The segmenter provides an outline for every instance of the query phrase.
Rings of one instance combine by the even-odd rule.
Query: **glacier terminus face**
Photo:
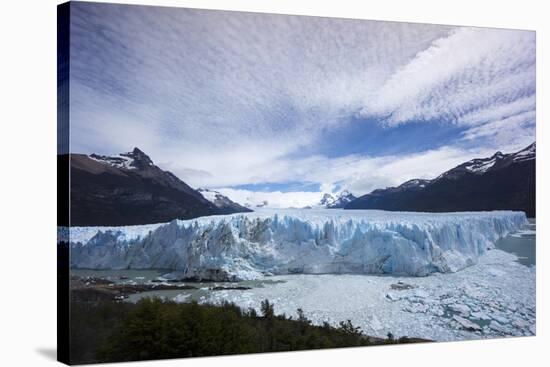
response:
[[[169,223],[122,227],[71,227],[68,232],[72,268],[107,269],[165,269],[178,279],[194,279],[224,281],[255,279],[266,275],[342,273],[361,274],[386,274],[416,276],[425,276],[436,272],[443,273],[454,272],[477,263],[479,257],[494,246],[495,241],[518,229],[527,222],[524,212],[501,211],[483,212],[438,213],[393,212],[373,210],[305,209],[261,209],[256,212],[204,217],[188,220],[175,220]]]

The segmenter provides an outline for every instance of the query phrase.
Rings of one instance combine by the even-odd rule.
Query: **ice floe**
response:
[[[411,336],[443,341],[513,336],[534,335],[536,315],[535,296],[535,267],[519,264],[515,255],[494,249],[481,256],[477,264],[455,273],[436,274],[426,277],[399,277],[400,281],[414,287],[400,290],[391,289],[392,284],[396,284],[396,278],[392,276],[362,275],[343,274],[339,275],[282,275],[268,278],[279,282],[248,290],[210,294],[202,301],[216,303],[225,300],[232,301],[244,308],[252,307],[258,309],[262,300],[267,299],[274,303],[276,312],[295,316],[297,308],[302,308],[306,316],[316,324],[321,324],[325,321],[335,325],[340,321],[349,319],[367,334],[383,337],[389,332],[397,336]],[[498,270],[502,275],[498,277],[489,276],[490,270]]]

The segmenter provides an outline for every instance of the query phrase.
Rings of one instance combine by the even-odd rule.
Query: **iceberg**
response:
[[[479,257],[494,246],[495,241],[527,224],[525,213],[508,211],[440,213],[392,212],[376,210],[364,210],[346,211],[338,209],[261,209],[256,212],[204,217],[188,220],[174,220],[168,223],[122,227],[70,227],[69,235],[71,267],[97,269],[166,269],[175,277],[221,281],[234,281],[254,279],[267,275],[342,273],[363,274],[388,274],[414,276],[424,276],[434,273],[454,272],[477,263]]]

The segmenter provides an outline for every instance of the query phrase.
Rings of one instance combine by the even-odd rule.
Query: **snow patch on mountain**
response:
[[[214,204],[218,208],[225,211],[232,212],[246,212],[251,210],[246,207],[242,206],[231,200],[226,196],[217,191],[210,189],[200,188],[196,190],[207,200]]]
[[[122,153],[116,156],[106,156],[94,154],[89,155],[89,158],[100,163],[109,165],[116,168],[123,169],[137,169],[134,165],[134,159]]]
[[[336,194],[325,193],[317,206],[324,208],[343,208],[347,204],[357,198],[347,190],[344,190]]]
[[[215,203],[218,198],[218,196],[224,196],[219,193],[219,192],[212,190],[201,188],[197,189],[202,195],[204,198],[213,203]]]
[[[484,173],[489,169],[494,166],[497,160],[497,157],[494,157],[489,160],[475,160],[470,164],[465,166],[465,168],[471,172],[478,173]],[[499,152],[496,154],[500,154],[499,157],[503,155]]]
[[[325,193],[318,204],[322,207],[326,207],[333,204],[336,200],[333,195],[332,195],[329,193]]]
[[[522,161],[531,160],[536,158],[536,143],[532,144],[526,148],[520,151],[515,154],[513,160],[517,162]]]
[[[430,183],[430,180],[422,179],[414,179],[407,181],[399,186],[397,187],[400,189],[420,188],[422,188],[426,187],[426,185]]]
[[[133,151],[119,154],[114,156],[107,156],[103,155],[93,154],[88,155],[89,158],[97,162],[111,166],[120,169],[125,169],[129,170],[142,169],[145,167],[154,165],[151,159],[143,152],[139,148],[134,148]]]
[[[175,270],[183,278],[192,278],[231,281],[258,278],[264,274],[321,273],[366,273],[423,276],[436,272],[454,272],[476,263],[479,257],[494,246],[496,240],[519,228],[527,221],[524,212],[499,211],[489,212],[432,213],[390,212],[371,210],[344,211],[336,209],[284,210],[263,209],[256,212],[206,217],[183,221],[175,220],[170,223],[144,226],[105,228],[100,227],[70,228],[71,266],[77,268],[107,269],[150,268]]]

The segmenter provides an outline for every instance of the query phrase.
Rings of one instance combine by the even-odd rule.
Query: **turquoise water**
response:
[[[525,225],[521,230],[497,241],[495,245],[498,249],[515,254],[518,258],[518,262],[527,266],[536,265],[536,222],[534,218],[529,219],[529,224]]]

